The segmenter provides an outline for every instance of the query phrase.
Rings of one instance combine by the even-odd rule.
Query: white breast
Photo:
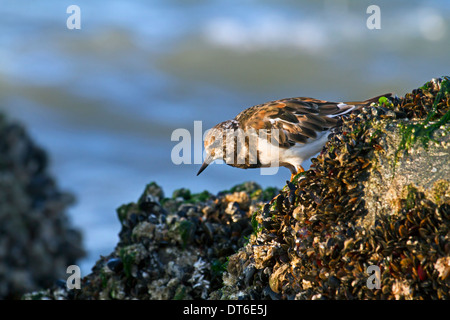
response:
[[[297,167],[301,165],[303,161],[307,160],[321,151],[327,140],[330,131],[325,131],[327,132],[318,133],[318,137],[314,140],[310,138],[305,145],[298,143],[289,148],[280,148],[267,141],[268,140],[258,138],[259,160],[264,167],[274,167],[279,166],[280,163],[288,163],[295,167]]]

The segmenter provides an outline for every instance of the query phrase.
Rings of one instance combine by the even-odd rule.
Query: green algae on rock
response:
[[[414,145],[417,140],[420,140],[424,148],[426,149],[430,140],[434,141],[433,136],[434,131],[449,123],[450,117],[450,112],[449,108],[450,104],[450,78],[446,76],[438,82],[434,79],[418,89],[413,90],[412,94],[407,94],[400,105],[398,105],[398,109],[407,111],[407,116],[412,116],[412,118],[423,118],[426,114],[426,118],[420,122],[412,123],[399,124],[401,131],[401,140],[397,152],[403,151],[407,151]],[[447,125],[446,134],[450,129]],[[412,108],[408,107],[415,106]]]

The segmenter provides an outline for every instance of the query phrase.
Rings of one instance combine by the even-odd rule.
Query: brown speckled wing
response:
[[[278,100],[255,106],[245,110],[238,115],[236,119],[244,129],[252,128],[257,130],[264,129],[279,129],[279,146],[287,148],[297,143],[306,143],[309,138],[313,139],[317,137],[317,132],[325,131],[337,124],[337,119],[330,118],[326,116],[345,111],[336,105],[338,104],[310,98],[298,97],[300,98],[294,98]]]
[[[252,128],[256,130],[265,129],[279,129],[279,145],[286,148],[291,146],[296,143],[306,143],[309,138],[314,139],[318,136],[316,134],[334,127],[339,123],[340,115],[348,112],[356,106],[358,107],[367,105],[378,100],[381,95],[365,101],[346,103],[332,102],[306,97],[301,97],[282,99],[254,106],[243,111],[235,118],[243,129]],[[382,96],[388,97],[392,94],[386,94]]]

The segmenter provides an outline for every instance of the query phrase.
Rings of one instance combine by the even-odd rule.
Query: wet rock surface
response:
[[[16,299],[21,297],[24,293],[49,287],[53,285],[58,278],[65,277],[67,266],[73,264],[84,255],[79,231],[70,226],[65,210],[73,202],[73,198],[70,194],[60,191],[52,178],[47,171],[48,161],[46,153],[33,142],[21,125],[10,121],[0,114],[0,299]]]
[[[82,279],[81,290],[52,289],[30,295],[26,298],[95,299],[400,299],[449,299],[450,282],[450,222],[449,125],[450,115],[449,78],[432,80],[403,98],[380,99],[379,103],[348,116],[343,122],[343,126],[331,135],[328,142],[309,170],[298,175],[280,191],[272,189],[263,190],[255,183],[248,183],[214,196],[206,192],[193,195],[186,189],[177,190],[171,198],[166,198],[156,183],[149,184],[138,201],[118,208],[118,216],[122,226],[119,242],[114,252],[98,261],[89,275]]]

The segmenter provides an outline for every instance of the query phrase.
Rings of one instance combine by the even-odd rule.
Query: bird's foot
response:
[[[297,170],[296,172],[291,174],[291,178],[290,181],[294,181],[293,180],[297,174],[298,176],[298,174],[303,172],[305,171],[303,167],[301,165],[296,168]]]

